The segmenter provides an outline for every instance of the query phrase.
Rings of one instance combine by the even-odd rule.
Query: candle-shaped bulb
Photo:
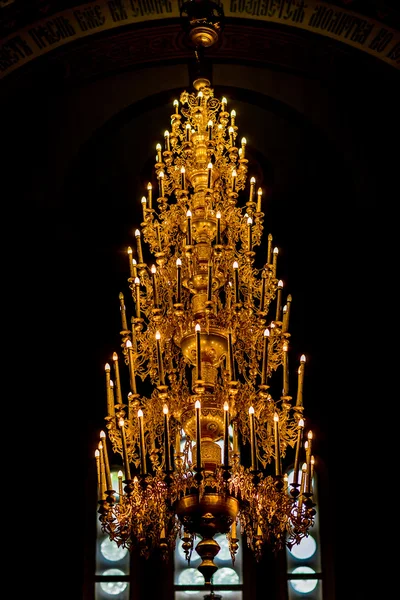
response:
[[[229,468],[229,415],[228,413],[229,409],[229,405],[227,401],[225,401],[223,406],[224,410],[224,424],[223,447],[223,456],[224,456],[223,460],[224,468]]]
[[[236,190],[236,184],[237,172],[234,168],[232,171],[232,191],[235,192]]]
[[[299,428],[304,428],[304,420],[302,419],[300,419],[298,425]]]
[[[306,357],[303,353],[300,358],[300,361],[301,363],[305,363],[306,361]]]
[[[139,277],[135,277],[134,281],[135,285],[140,285],[140,279]]]
[[[165,403],[163,406],[163,414],[166,415],[168,414],[169,410],[168,411],[168,407]]]
[[[208,126],[208,138],[210,142],[212,139],[213,128],[213,124],[212,120],[209,120],[208,123],[207,128]]]
[[[175,109],[176,114],[178,114],[179,102],[176,98],[173,102],[173,105]]]
[[[152,274],[156,274],[156,266],[153,264],[151,267],[151,272]]]
[[[180,170],[181,176],[181,189],[184,190],[185,188],[185,168],[183,165]]]
[[[257,192],[257,201],[256,212],[259,213],[261,212],[262,192],[262,188],[260,187]]]
[[[273,418],[275,422],[279,422],[279,417],[277,413],[275,411],[274,416]]]
[[[120,428],[124,427],[124,424],[125,422],[123,418],[120,418],[118,422]]]
[[[252,229],[253,219],[250,217],[247,218],[248,234],[248,250],[251,251],[252,249]]]
[[[272,262],[273,268],[273,276],[276,277],[276,271],[277,259],[279,251],[280,250],[276,247],[274,247],[273,252],[273,264]]]
[[[99,449],[96,449],[94,455],[95,453],[95,457],[98,458],[100,456],[100,452]]]
[[[112,357],[114,361],[117,361],[118,360],[118,356],[116,352],[113,352],[113,356]]]
[[[165,385],[164,374],[164,369],[160,342],[161,336],[160,332],[157,330],[155,334],[156,344],[157,348],[157,359],[159,375],[159,381],[161,385]]]
[[[147,185],[148,195],[148,208],[151,209],[152,209],[152,185],[150,181]]]
[[[132,348],[132,342],[129,340],[127,340],[125,345],[128,349]]]
[[[254,419],[254,407],[250,405],[249,410],[250,432],[250,439],[251,461],[251,467],[252,471],[255,471],[257,467],[256,444],[255,426]]]
[[[156,159],[158,163],[160,163],[162,162],[161,155],[161,145],[159,142],[156,146],[157,156],[156,154]]]
[[[105,368],[106,373],[108,371],[110,371],[110,364],[108,363],[106,363],[104,368]]]
[[[158,175],[159,183],[159,189],[160,197],[164,197],[164,171],[161,170]]]
[[[241,147],[239,151],[239,155],[241,159],[244,159],[245,157],[245,153],[247,141],[245,137],[242,137],[241,142]]]
[[[119,470],[117,476],[119,477],[117,478],[121,478],[123,477],[123,473],[122,470]]]
[[[267,327],[264,331],[263,335],[264,339],[263,348],[262,362],[261,381],[261,385],[267,385],[268,365],[268,349],[270,332],[268,328]]]
[[[198,322],[195,326],[196,338],[196,357],[197,379],[201,381],[201,338],[200,334],[201,332],[201,328],[199,323]]]
[[[212,173],[213,165],[210,161],[207,166],[208,172],[208,179],[207,186],[210,190],[212,183]]]
[[[234,129],[231,125],[228,129],[230,139],[230,143],[232,147],[234,144]]]
[[[195,409],[199,409],[201,408],[201,404],[200,400],[196,400],[195,403]]]
[[[224,96],[221,101],[222,106],[222,110],[225,111],[226,106],[227,102],[227,100]]]
[[[313,436],[313,435],[312,431],[309,431],[307,435],[308,439],[311,440],[312,440]]]
[[[168,130],[167,129],[164,133],[165,143],[166,149],[169,153],[170,149],[170,134]]]
[[[177,258],[176,261],[176,267],[180,267],[182,266],[182,262],[180,258]]]
[[[128,255],[132,255],[132,248],[129,246],[127,250]],[[142,200],[143,202],[143,199]]]
[[[142,409],[139,409],[137,413],[138,418],[142,418],[143,417],[143,413]]]
[[[145,196],[142,196],[141,201],[142,205],[144,205],[144,209],[147,202],[147,200]],[[128,251],[129,253],[129,250]]]
[[[239,266],[237,261],[233,261],[234,279],[235,304],[239,304],[240,300],[239,285]]]
[[[216,244],[219,245],[221,244],[221,212],[218,210],[216,214],[217,223],[216,240]]]
[[[190,210],[188,210],[186,214],[187,220],[187,234],[186,239],[187,245],[191,246],[192,244],[192,231],[191,220],[192,214]]]

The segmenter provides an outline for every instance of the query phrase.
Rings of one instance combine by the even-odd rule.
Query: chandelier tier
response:
[[[213,561],[220,548],[214,534],[226,533],[233,562],[238,549],[238,527],[258,560],[265,544],[275,549],[299,543],[313,524],[315,512],[312,496],[313,463],[311,430],[305,433],[303,406],[304,354],[299,361],[295,398],[289,391],[289,323],[291,296],[283,297],[283,282],[277,278],[278,250],[270,233],[263,242],[264,219],[262,193],[253,176],[247,186],[246,138],[239,140],[235,109],[228,112],[227,100],[216,98],[208,80],[202,77],[194,81],[194,92],[183,92],[173,103],[170,129],[165,131],[164,148],[158,143],[154,178],[142,199],[143,222],[135,232],[135,244],[128,248],[129,272],[129,307],[122,292],[118,295],[121,318],[121,349],[105,367],[107,406],[106,429],[96,450],[99,496],[99,511],[102,528],[118,545],[137,550],[146,557],[157,548],[166,558],[179,537],[188,560],[194,548],[203,560],[198,568],[208,586],[217,567]],[[122,458],[118,489],[113,489],[108,451]],[[289,482],[284,469],[293,465],[293,480]],[[145,262],[144,255],[152,257],[150,266]]]

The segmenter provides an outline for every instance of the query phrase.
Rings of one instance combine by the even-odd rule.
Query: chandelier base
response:
[[[202,559],[202,563],[197,568],[203,574],[206,586],[211,585],[211,579],[213,575],[218,569],[213,560],[220,550],[220,545],[212,538],[218,533],[229,533],[232,524],[236,519],[239,509],[239,503],[237,499],[231,496],[220,493],[206,493],[201,496],[197,494],[188,495],[178,501],[175,508],[176,514],[187,532],[200,535],[202,539],[197,545],[195,549]]]

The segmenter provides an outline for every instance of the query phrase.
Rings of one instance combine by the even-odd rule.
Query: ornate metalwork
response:
[[[208,584],[216,568],[212,559],[219,550],[212,537],[218,532],[227,533],[233,561],[238,545],[236,527],[238,523],[258,559],[265,543],[277,549],[300,542],[312,525],[315,512],[312,500],[312,434],[303,442],[304,429],[302,388],[305,356],[300,361],[296,400],[289,394],[288,375],[290,295],[283,304],[281,283],[277,277],[278,248],[273,248],[271,233],[263,247],[264,214],[262,210],[262,192],[251,178],[246,202],[238,202],[247,185],[246,139],[239,142],[235,111],[227,112],[227,101],[216,99],[208,81],[203,80],[194,93],[183,92],[179,102],[175,100],[170,130],[165,133],[164,150],[158,145],[155,172],[158,190],[150,182],[142,199],[143,221],[135,234],[136,248],[128,248],[130,305],[127,309],[124,298],[120,293],[122,357],[113,354],[113,366],[106,365],[107,416],[106,427],[113,452],[121,455],[126,476],[120,490],[111,489],[106,447],[98,455],[100,519],[104,530],[119,545],[138,548],[145,557],[158,547],[166,557],[180,535],[189,558],[196,534],[203,538],[196,548],[203,559],[199,568]],[[295,479],[289,486],[282,470],[282,463],[290,464],[289,451],[295,455]],[[144,263],[143,244],[155,259],[152,265]],[[281,397],[272,398],[273,381],[280,381]],[[256,252],[260,247],[267,262],[256,267]],[[130,393],[122,392],[124,376],[130,387]],[[302,468],[299,463],[305,445],[306,451]]]

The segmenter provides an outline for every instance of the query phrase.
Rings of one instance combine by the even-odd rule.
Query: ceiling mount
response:
[[[224,14],[223,7],[214,1],[206,0],[192,0],[184,2],[180,10],[183,28],[187,33],[192,44],[198,47],[209,47],[215,44],[218,40],[223,27]]]

